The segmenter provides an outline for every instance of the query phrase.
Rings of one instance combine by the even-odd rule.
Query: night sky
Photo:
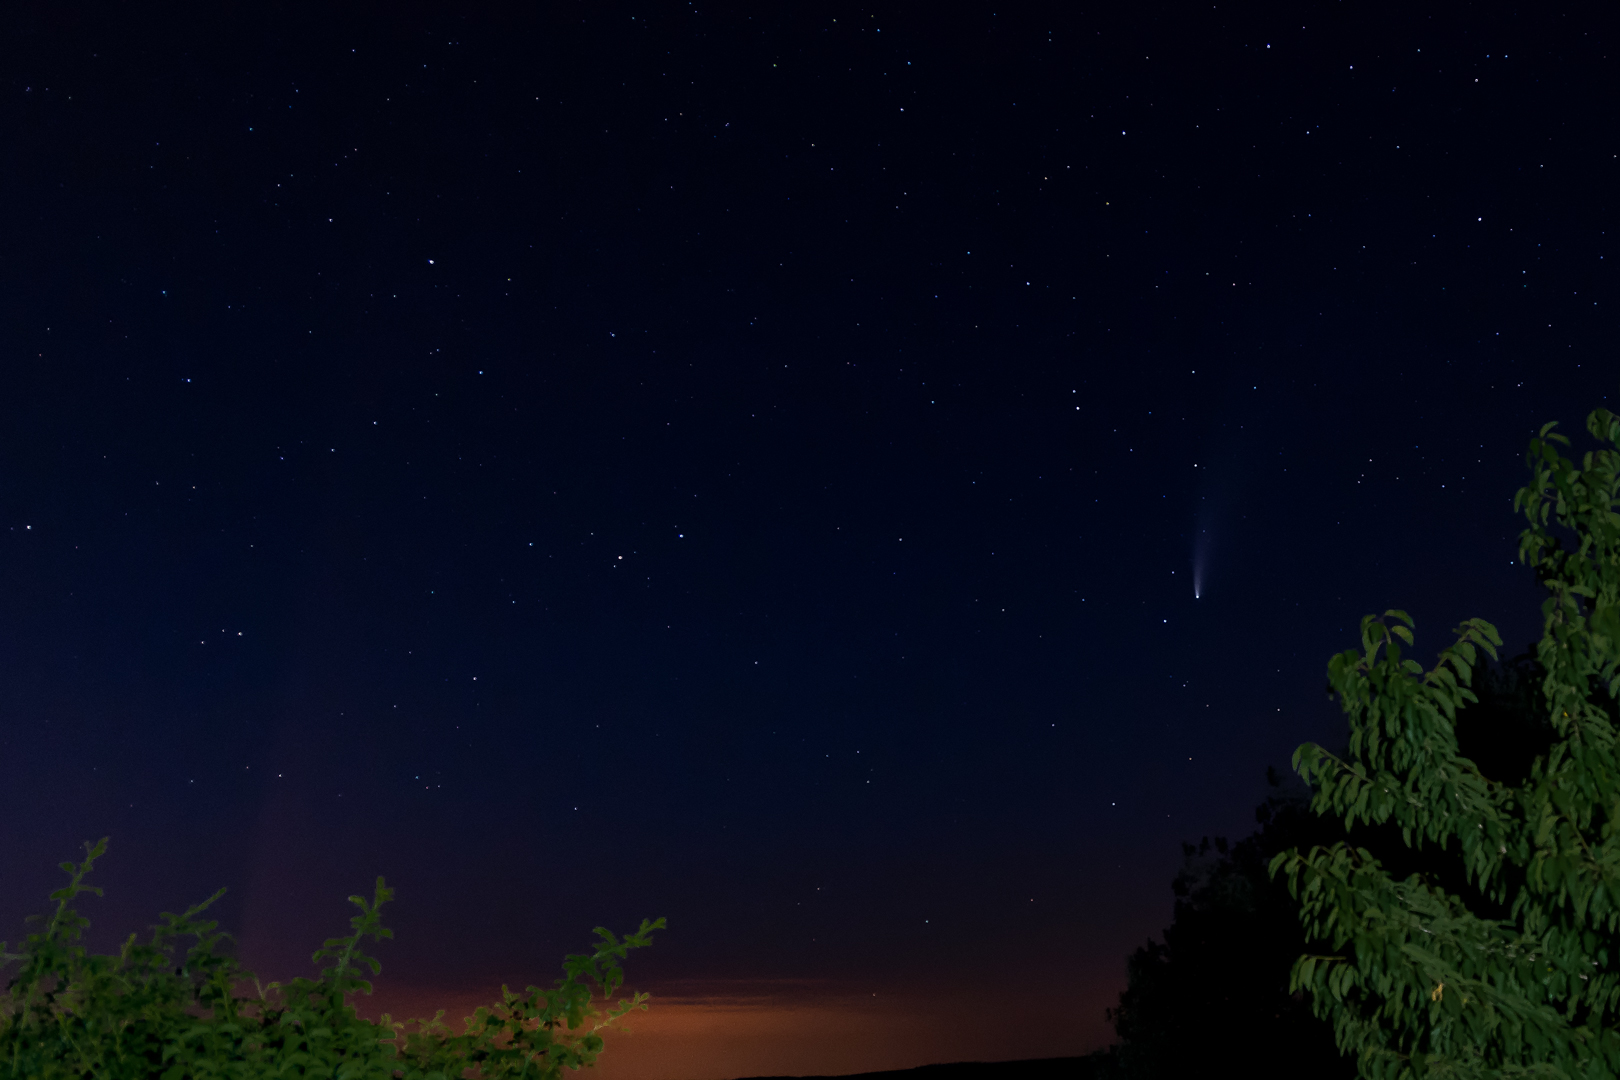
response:
[[[1081,1053],[1103,1044],[1128,953],[1167,924],[1182,840],[1247,833],[1267,779],[1303,740],[1343,737],[1323,672],[1365,612],[1408,608],[1428,660],[1465,616],[1492,619],[1515,653],[1539,633],[1538,592],[1515,558],[1512,500],[1534,428],[1557,418],[1570,433],[1616,393],[1614,203],[1620,180],[1610,22],[1553,7],[1302,5],[943,5],[505,4],[122,6],[36,2],[0,14],[0,936],[15,941],[83,839],[112,836],[90,913],[99,946],[227,885],[218,914],[265,978],[297,975],[377,873],[399,889],[377,1001],[423,1012],[549,978],[595,927],[667,915],[670,929],[630,964],[630,984],[656,995],[643,1034],[609,1047],[607,1075],[671,1080]]]

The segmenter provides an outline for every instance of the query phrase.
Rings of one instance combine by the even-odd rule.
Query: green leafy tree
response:
[[[367,1021],[348,1001],[373,989],[361,972],[378,973],[381,965],[361,945],[393,937],[379,913],[394,894],[379,877],[371,898],[349,897],[360,912],[350,920],[350,934],[328,940],[314,955],[319,976],[263,985],[219,949],[228,936],[201,915],[223,892],[179,915],[166,912],[146,944],[131,935],[116,954],[90,954],[79,940],[88,922],[72,905],[84,893],[101,893],[84,881],[108,844],[105,838],[87,849],[83,863],[62,863],[70,882],[50,895],[57,907],[15,955],[0,942],[0,962],[21,964],[0,1000],[0,1080],[260,1080],[264,1078],[330,1078],[334,1080],[520,1080],[558,1080],[563,1072],[592,1064],[603,1050],[602,1032],[633,1009],[647,1009],[645,993],[608,1003],[624,982],[621,963],[630,949],[647,946],[665,920],[644,921],[638,930],[621,938],[600,927],[593,951],[566,957],[563,976],[551,988],[503,989],[500,1003],[476,1010],[457,1035],[443,1021],[443,1011],[429,1021]]]
[[[1425,669],[1402,652],[1413,645],[1412,620],[1400,610],[1361,620],[1360,647],[1332,658],[1328,678],[1349,719],[1349,747],[1342,756],[1307,743],[1295,755],[1295,767],[1314,788],[1313,810],[1342,820],[1350,840],[1280,853],[1271,864],[1299,901],[1306,936],[1328,942],[1327,950],[1297,959],[1291,984],[1307,991],[1365,1077],[1612,1077],[1620,1074],[1620,935],[1620,776],[1614,703],[1620,677],[1620,417],[1598,409],[1586,425],[1603,446],[1574,462],[1560,450],[1570,444],[1548,424],[1530,444],[1531,481],[1514,499],[1527,520],[1518,551],[1549,592],[1535,658],[1541,720],[1519,740],[1534,756],[1522,776],[1492,776],[1458,748],[1481,651],[1494,659],[1499,636],[1483,619],[1464,622],[1433,668]],[[1400,851],[1371,851],[1357,836],[1398,836]]]
[[[1315,1014],[1307,994],[1292,984],[1291,972],[1301,953],[1328,949],[1332,943],[1308,940],[1288,885],[1267,870],[1278,852],[1347,841],[1379,853],[1387,871],[1398,877],[1421,871],[1448,888],[1469,889],[1460,867],[1404,845],[1397,826],[1359,824],[1348,833],[1340,819],[1312,814],[1308,794],[1287,790],[1274,770],[1266,770],[1272,792],[1256,809],[1257,830],[1233,844],[1219,838],[1183,845],[1184,865],[1173,882],[1174,914],[1160,941],[1149,941],[1128,958],[1128,985],[1109,1014],[1117,1042],[1088,1061],[1098,1076],[1114,1080],[1176,1080],[1206,1072],[1211,1053],[1240,1053],[1250,1075],[1305,1075],[1320,1079],[1356,1075],[1356,1059],[1339,1053],[1332,1024]],[[1460,713],[1457,725],[1460,749],[1491,778],[1519,784],[1551,742],[1551,726],[1540,705],[1541,671],[1532,654],[1477,668],[1472,686],[1479,698]]]

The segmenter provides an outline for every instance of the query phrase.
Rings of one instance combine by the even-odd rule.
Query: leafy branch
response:
[[[147,944],[131,935],[115,955],[91,955],[77,942],[88,922],[73,905],[78,895],[101,891],[84,880],[107,847],[107,839],[87,846],[84,862],[61,864],[70,881],[51,895],[57,907],[16,954],[0,942],[0,964],[21,963],[0,1001],[0,1080],[154,1080],[257,1080],[262,1077],[326,1076],[351,1080],[559,1080],[562,1072],[592,1065],[604,1048],[602,1034],[633,1010],[646,1010],[648,994],[638,993],[609,1004],[624,983],[623,961],[631,949],[647,947],[666,920],[644,920],[638,929],[621,937],[600,927],[592,950],[565,958],[562,977],[546,989],[531,985],[520,995],[503,986],[500,1003],[478,1009],[454,1035],[439,1012],[432,1020],[365,1021],[350,1004],[352,994],[369,994],[381,965],[362,945],[392,938],[380,911],[395,895],[380,876],[370,897],[354,896],[349,934],[329,939],[312,956],[319,976],[264,984],[218,948],[229,938],[202,915],[225,890],[180,914],[163,913]],[[179,957],[175,952],[186,938],[192,942]],[[237,992],[251,984],[251,997]]]
[[[1293,986],[1310,993],[1317,1013],[1332,1020],[1341,1050],[1356,1055],[1362,1076],[1398,1080],[1421,1077],[1594,1077],[1620,1074],[1620,757],[1616,751],[1615,697],[1620,691],[1620,417],[1601,409],[1589,416],[1586,429],[1604,445],[1575,462],[1563,452],[1570,442],[1547,424],[1529,446],[1530,483],[1513,500],[1526,522],[1518,552],[1550,594],[1542,605],[1544,634],[1536,649],[1545,714],[1556,737],[1519,784],[1491,782],[1458,749],[1455,729],[1476,697],[1469,688],[1478,653],[1494,656],[1501,639],[1487,622],[1469,619],[1429,671],[1400,654],[1414,643],[1411,618],[1397,609],[1361,620],[1361,646],[1329,661],[1330,684],[1349,720],[1349,748],[1343,759],[1309,743],[1295,754],[1295,768],[1314,786],[1313,810],[1356,824],[1397,826],[1405,846],[1457,844],[1467,879],[1497,904],[1510,899],[1505,919],[1478,913],[1470,899],[1413,874],[1400,882],[1369,851],[1343,844],[1280,853],[1270,870],[1285,875],[1307,931],[1345,953],[1345,963],[1307,954],[1294,965]]]

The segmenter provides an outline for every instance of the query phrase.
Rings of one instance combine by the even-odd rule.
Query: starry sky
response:
[[[111,835],[93,927],[100,945],[227,885],[219,915],[266,977],[295,975],[377,873],[398,887],[378,1001],[427,1010],[551,976],[593,926],[667,915],[670,929],[630,970],[663,1007],[604,1069],[628,1080],[688,1080],[1081,1053],[1103,1044],[1128,952],[1167,923],[1180,840],[1248,831],[1270,765],[1343,730],[1323,673],[1365,612],[1408,608],[1430,655],[1462,617],[1490,618],[1517,652],[1538,632],[1537,591],[1514,561],[1512,498],[1532,431],[1613,399],[1615,135],[1611,21],[1538,6],[1007,4],[938,7],[669,3],[216,7],[20,4],[1,14],[0,264],[0,935],[14,940],[83,839]]]

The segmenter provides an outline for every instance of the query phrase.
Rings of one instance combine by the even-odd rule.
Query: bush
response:
[[[20,961],[20,970],[0,998],[0,1079],[83,1078],[102,1080],[241,1080],[320,1077],[335,1080],[448,1080],[469,1077],[508,1080],[558,1080],[563,1070],[593,1064],[603,1047],[601,1032],[633,1009],[645,1010],[647,995],[639,993],[603,1009],[622,984],[627,950],[647,946],[666,920],[647,921],[621,938],[601,927],[592,952],[567,956],[563,975],[550,990],[531,986],[520,994],[502,986],[502,1000],[467,1017],[461,1034],[453,1034],[440,1013],[428,1021],[365,1020],[349,1003],[350,994],[372,992],[361,969],[377,974],[381,964],[360,950],[364,941],[392,938],[379,913],[394,894],[379,876],[372,897],[350,896],[359,913],[350,919],[351,934],[330,939],[313,955],[320,976],[264,985],[218,948],[228,937],[202,915],[224,890],[180,915],[165,912],[147,944],[131,935],[116,954],[90,954],[79,941],[88,921],[72,906],[79,894],[101,890],[84,882],[108,840],[87,846],[83,863],[62,863],[70,882],[50,895],[57,907],[15,955],[0,942],[0,966]]]

